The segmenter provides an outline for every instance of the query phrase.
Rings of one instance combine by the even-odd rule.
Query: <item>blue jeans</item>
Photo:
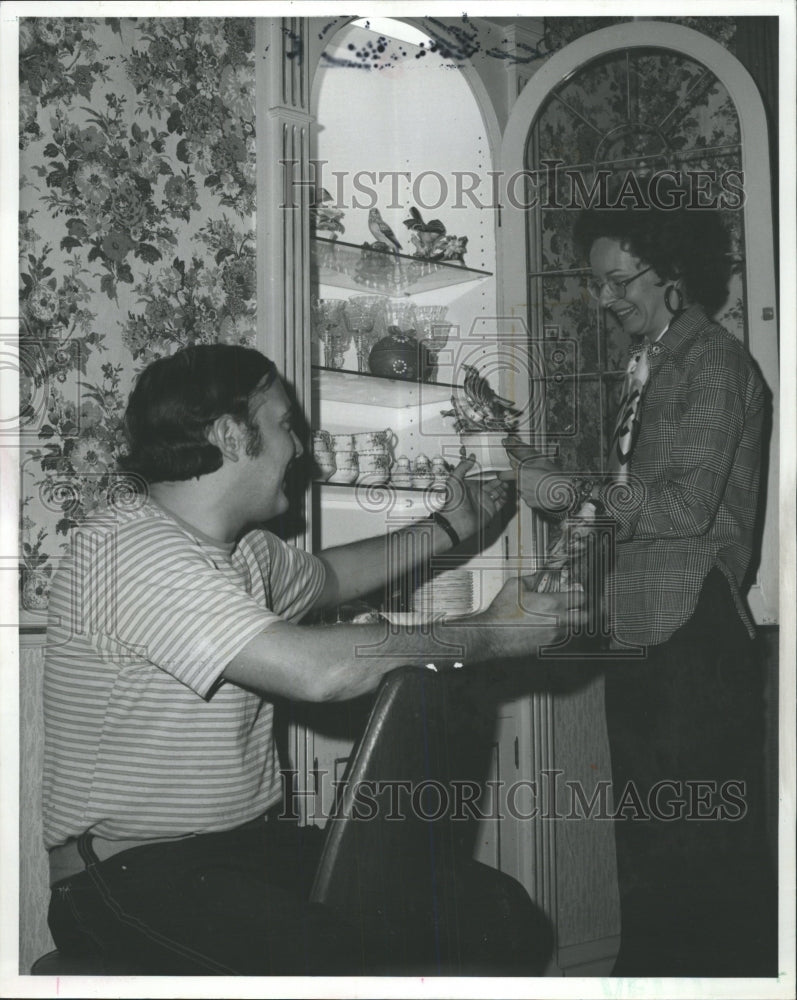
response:
[[[265,822],[262,817],[234,830],[135,848],[101,862],[91,863],[91,835],[82,836],[80,848],[89,861],[86,871],[53,885],[48,919],[56,946],[64,953],[93,957],[118,974],[179,975],[342,975],[362,972],[370,957],[358,953],[352,930],[339,922],[325,907],[307,901],[323,843],[323,831],[282,820]]]
[[[464,858],[457,876],[456,931],[462,956],[443,966],[436,945],[434,914],[419,914],[411,928],[386,927],[365,917],[362,926],[351,927],[327,907],[307,901],[323,847],[324,831],[272,816],[267,823],[262,818],[231,831],[129,849],[101,862],[92,860],[89,834],[79,839],[82,856],[88,859],[87,870],[53,885],[48,924],[60,952],[92,959],[110,974],[169,975],[540,975],[552,950],[551,926],[515,879]]]

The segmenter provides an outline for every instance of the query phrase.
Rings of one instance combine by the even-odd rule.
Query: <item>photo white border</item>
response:
[[[774,15],[780,17],[779,110],[780,188],[780,535],[781,539],[780,636],[780,805],[779,828],[780,883],[779,980],[725,979],[704,980],[589,978],[541,979],[339,979],[159,977],[42,979],[17,975],[18,935],[18,637],[14,627],[0,628],[0,917],[0,996],[12,997],[145,997],[438,997],[645,997],[792,998],[795,994],[795,689],[795,611],[797,604],[795,581],[795,495],[797,491],[797,333],[795,198],[795,119],[795,0],[749,0],[719,4],[705,0],[687,2],[550,0],[472,2],[441,0],[372,3],[351,6],[360,17],[474,16],[685,16],[718,17]],[[264,16],[339,17],[345,8],[339,3],[299,0],[295,2],[63,2],[59,3],[7,2],[0,4],[0,64],[3,68],[0,95],[0,275],[0,336],[16,330],[17,292],[16,240],[18,196],[17,117],[17,53],[16,18],[27,16]],[[0,552],[15,552],[18,544],[18,452],[3,448],[0,461]],[[0,413],[15,413],[18,391],[16,373],[0,366]],[[7,619],[18,600],[16,575],[0,562],[0,601]]]

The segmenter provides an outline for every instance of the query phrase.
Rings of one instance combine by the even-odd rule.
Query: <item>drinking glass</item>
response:
[[[345,301],[335,299],[314,299],[311,304],[311,314],[312,330],[324,347],[323,362],[327,368],[338,369],[343,366],[345,352],[351,342],[351,336],[344,322],[345,310]]]
[[[355,296],[348,299],[345,309],[344,317],[347,328],[354,339],[356,349],[358,372],[368,372],[368,358],[371,349],[381,333],[379,319],[385,301],[379,296]]]
[[[414,330],[415,320],[415,306],[413,303],[404,301],[389,301],[386,306],[386,320],[388,327],[392,326],[396,327],[403,332]]]

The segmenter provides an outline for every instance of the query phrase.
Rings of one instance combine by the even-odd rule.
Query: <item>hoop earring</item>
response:
[[[664,299],[665,305],[669,312],[674,315],[682,311],[684,307],[684,301],[682,292],[675,284],[671,284],[665,289]],[[675,293],[677,303],[674,308],[671,299],[673,293]]]

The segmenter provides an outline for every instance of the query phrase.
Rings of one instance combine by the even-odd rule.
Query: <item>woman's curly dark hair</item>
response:
[[[154,362],[141,373],[130,396],[123,422],[129,451],[118,460],[121,470],[140,476],[149,483],[186,480],[216,471],[223,463],[221,451],[207,440],[207,432],[213,422],[222,415],[229,415],[248,428],[247,451],[255,454],[259,435],[250,415],[250,400],[256,390],[269,388],[276,376],[275,364],[259,351],[238,345],[213,344],[189,346]]]
[[[689,301],[699,303],[710,317],[714,315],[727,299],[731,265],[729,252],[730,240],[720,215],[715,209],[666,208],[651,206],[646,208],[586,209],[579,214],[573,232],[576,248],[586,259],[594,242],[601,237],[618,240],[623,249],[638,258],[643,265],[650,265],[663,281],[674,281],[679,278]]]

